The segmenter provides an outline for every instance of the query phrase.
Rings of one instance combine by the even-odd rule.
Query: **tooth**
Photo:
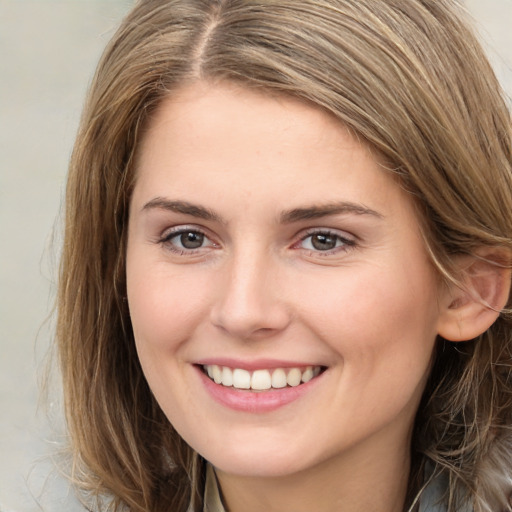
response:
[[[222,371],[220,367],[216,365],[213,365],[212,372],[215,383],[220,384],[222,381]]]
[[[256,390],[267,390],[271,388],[271,378],[270,374],[268,370],[258,370],[253,372],[251,380],[251,389]]]
[[[301,372],[298,368],[293,368],[288,372],[287,379],[287,384],[294,387],[299,385],[302,377]]]
[[[241,369],[235,369],[233,372],[233,387],[240,389],[251,389],[251,376],[249,372],[245,370]]]
[[[240,389],[267,390],[271,388],[279,389],[288,386],[296,387],[302,383],[308,382],[313,378],[319,375],[321,371],[321,367],[317,366],[308,366],[303,372],[298,368],[293,368],[289,369],[287,374],[285,370],[281,368],[273,370],[257,370],[251,374],[248,370],[236,369],[214,365],[205,365],[203,368],[211,379],[216,383],[228,387],[234,387]]]
[[[273,388],[283,388],[287,386],[287,382],[286,375],[283,369],[277,368],[272,374],[271,383]]]
[[[309,382],[313,377],[313,371],[312,367],[307,367],[305,371],[303,372],[301,380],[305,383]]]
[[[227,367],[223,367],[222,370],[222,385],[228,387],[233,386],[233,373],[231,369]]]

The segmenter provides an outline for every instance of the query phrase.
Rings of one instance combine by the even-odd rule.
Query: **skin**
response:
[[[235,85],[199,83],[185,87],[166,100],[152,118],[139,152],[137,178],[131,202],[127,256],[128,301],[139,358],[152,391],[172,424],[189,444],[214,465],[228,511],[401,511],[404,503],[409,466],[409,447],[413,421],[429,370],[434,345],[447,299],[427,256],[412,201],[370,151],[329,115],[297,100],[266,95]],[[216,356],[247,362],[262,360],[297,361],[327,368],[306,394],[277,410],[258,414],[230,409],[216,402],[206,390],[197,363]],[[194,250],[183,246],[183,231],[200,243]],[[332,237],[334,248],[317,245],[323,234]]]

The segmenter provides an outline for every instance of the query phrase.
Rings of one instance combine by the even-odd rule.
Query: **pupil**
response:
[[[312,237],[312,244],[315,249],[320,250],[328,250],[332,249],[336,247],[336,238],[330,235],[322,234],[317,234]]]
[[[188,249],[194,249],[198,248],[202,246],[204,240],[204,236],[202,234],[193,232],[189,232],[181,234],[180,239],[182,246]]]

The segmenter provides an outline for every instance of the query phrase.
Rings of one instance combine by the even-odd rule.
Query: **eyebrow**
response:
[[[347,214],[364,215],[369,215],[377,218],[381,220],[384,216],[378,212],[361,204],[350,202],[342,201],[340,202],[330,203],[323,205],[313,205],[308,207],[289,210],[282,213],[280,217],[280,222],[284,224],[292,223],[300,221],[320,218],[333,215]]]
[[[204,220],[222,222],[220,223],[227,223],[217,214],[213,211],[207,208],[184,201],[171,200],[160,197],[156,197],[148,202],[143,206],[142,211],[154,209],[158,209],[165,210],[188,215],[203,219]]]
[[[321,218],[328,216],[344,214],[369,215],[382,220],[383,215],[376,211],[361,204],[344,201],[320,205],[312,205],[307,207],[291,209],[281,213],[279,219],[280,223],[285,224],[289,224],[300,221]],[[142,211],[154,209],[160,209],[188,215],[205,220],[218,222],[226,224],[225,220],[212,210],[205,207],[184,201],[176,200],[171,200],[160,197],[156,197],[148,202],[143,206]]]

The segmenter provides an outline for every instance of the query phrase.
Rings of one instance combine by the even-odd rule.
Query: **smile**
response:
[[[260,369],[253,371],[242,369],[216,365],[204,365],[202,368],[211,380],[220,385],[237,389],[246,390],[263,391],[273,389],[280,389],[288,387],[296,387],[301,384],[309,382],[320,374],[322,370],[322,366],[309,366],[302,368],[297,367],[291,368]]]

